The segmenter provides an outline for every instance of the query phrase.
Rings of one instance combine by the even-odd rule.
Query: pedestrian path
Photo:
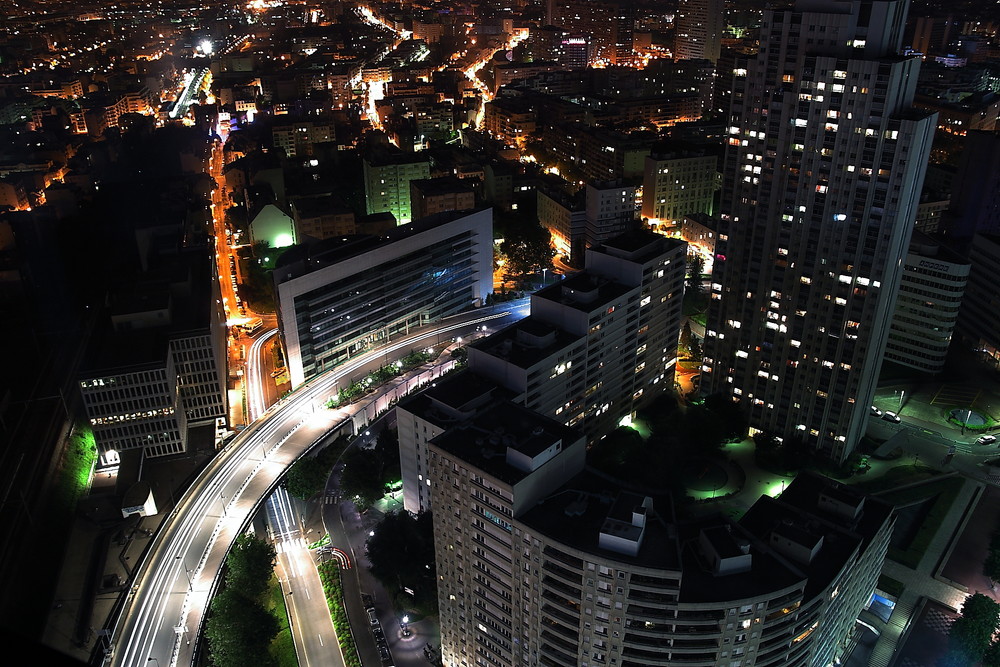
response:
[[[963,485],[941,523],[941,527],[926,550],[916,570],[887,559],[882,570],[883,574],[904,584],[905,588],[896,603],[894,610],[874,647],[870,661],[870,667],[888,667],[897,647],[900,643],[922,598],[929,598],[955,609],[960,609],[968,594],[935,578],[938,567],[954,541],[960,535],[974,503],[978,501],[984,487],[982,483],[966,478]]]

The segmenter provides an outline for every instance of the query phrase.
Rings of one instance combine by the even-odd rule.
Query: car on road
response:
[[[889,411],[885,411],[881,417],[884,420],[894,423],[900,423],[901,419],[895,412]]]
[[[388,666],[392,664],[392,660],[390,652],[386,645],[383,644],[379,646],[380,657],[383,665]]]
[[[997,437],[992,435],[982,435],[976,440],[976,444],[982,445],[986,445],[993,444],[997,441]]]
[[[870,408],[871,414],[872,416],[877,417],[882,417],[883,413],[880,409],[873,405]]]

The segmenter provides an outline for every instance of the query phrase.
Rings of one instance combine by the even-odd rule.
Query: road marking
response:
[[[318,638],[321,646],[325,646],[324,641],[323,643],[322,635],[319,635],[318,633]]]

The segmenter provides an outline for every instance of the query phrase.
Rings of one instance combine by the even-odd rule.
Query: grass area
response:
[[[936,534],[964,483],[962,478],[948,477],[897,491],[890,491],[879,496],[883,500],[891,503],[897,507],[901,507],[925,500],[934,499],[908,547],[904,549],[889,546],[888,557],[905,566],[916,569],[930,543]]]
[[[868,494],[887,492],[900,486],[929,480],[940,475],[938,471],[932,468],[920,465],[903,464],[890,469],[884,474],[876,478],[853,484],[852,486]]]
[[[89,493],[97,454],[93,433],[87,423],[76,423],[61,454],[58,466],[43,497],[39,501],[40,509],[34,516],[38,532],[44,526],[45,538],[39,544],[49,541],[51,536],[69,536],[79,502]],[[58,579],[50,574],[59,570],[66,551],[50,544],[46,547],[32,548],[33,556],[26,560],[24,566],[31,569],[20,572],[19,576],[27,577],[35,582],[32,586],[34,594],[20,600],[23,624],[18,630],[28,636],[41,632],[49,611],[49,602],[54,596]]]
[[[317,567],[340,646],[347,667],[362,667],[354,641],[345,607],[339,566],[336,561],[331,560],[320,564]]]
[[[905,588],[905,585],[899,581],[883,574],[879,578],[877,585],[878,589],[892,596],[897,598],[901,595]]]
[[[285,597],[276,576],[271,578],[269,593],[269,609],[279,621],[280,632],[270,645],[269,653],[279,667],[299,667],[285,601]]]

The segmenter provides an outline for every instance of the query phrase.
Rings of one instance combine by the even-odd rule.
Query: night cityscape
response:
[[[12,665],[346,667],[866,667],[1000,667],[1000,18],[1000,3],[986,0],[425,0],[298,0],[103,2],[8,0],[0,8],[0,332],[8,358],[0,375],[0,624]]]

